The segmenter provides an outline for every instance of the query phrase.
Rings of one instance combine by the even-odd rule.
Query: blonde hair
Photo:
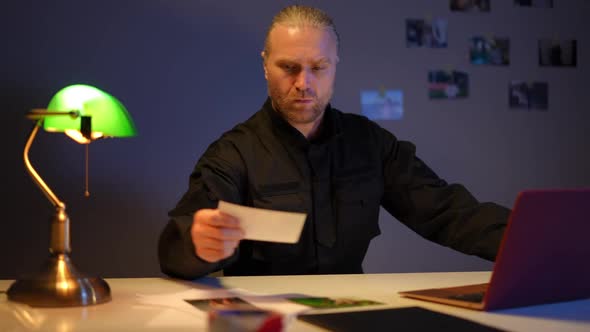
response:
[[[317,8],[300,5],[292,5],[284,8],[274,16],[266,34],[264,46],[264,54],[266,59],[270,51],[270,45],[269,36],[271,32],[277,25],[281,25],[297,27],[301,27],[305,26],[329,30],[333,32],[336,39],[337,46],[339,46],[340,40],[333,21],[325,12]]]

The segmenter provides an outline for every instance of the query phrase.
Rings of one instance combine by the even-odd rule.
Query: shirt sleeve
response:
[[[219,270],[231,263],[237,258],[238,250],[233,256],[216,263],[210,263],[197,256],[191,235],[191,229],[194,213],[200,209],[209,208],[216,208],[219,200],[223,200],[234,203],[243,204],[244,172],[243,162],[238,151],[232,142],[222,138],[212,144],[198,162],[190,176],[188,189],[174,209],[169,212],[170,219],[160,236],[158,246],[158,256],[162,272],[172,277],[187,279],[198,278]]]
[[[376,134],[380,143],[384,176],[384,193],[381,204],[390,214],[423,237],[440,244],[470,255],[475,255],[491,261],[495,259],[510,212],[508,208],[489,202],[479,202],[462,184],[449,184],[442,179],[421,160],[416,155],[413,143],[398,140],[390,132],[378,127]]]

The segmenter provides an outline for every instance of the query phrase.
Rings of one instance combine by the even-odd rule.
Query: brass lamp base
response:
[[[67,254],[59,254],[55,255],[51,255],[41,272],[32,278],[18,280],[13,283],[7,291],[8,300],[24,303],[34,307],[54,307],[85,306],[103,303],[111,300],[110,287],[103,279],[95,277],[87,277],[78,272],[71,262]]]

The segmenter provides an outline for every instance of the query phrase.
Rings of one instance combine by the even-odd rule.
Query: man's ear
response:
[[[262,51],[261,54],[261,56],[263,60],[263,64],[264,76],[267,81],[268,79],[268,74],[266,64],[266,55],[265,51]]]

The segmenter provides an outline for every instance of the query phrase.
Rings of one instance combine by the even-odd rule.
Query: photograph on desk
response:
[[[341,308],[358,307],[376,305],[382,305],[383,303],[378,302],[370,300],[350,298],[340,298],[318,297],[300,297],[298,298],[288,298],[288,300],[296,303],[308,306],[315,309],[324,309]]]
[[[246,331],[269,332],[280,332],[286,330],[288,322],[282,315],[271,311],[259,310],[237,310],[217,309],[211,311],[208,316],[208,332]]]
[[[197,299],[185,299],[186,302],[192,305],[196,308],[203,311],[208,311],[212,309],[230,309],[251,310],[258,309],[258,308],[240,298],[236,297],[227,297],[225,298]]]

